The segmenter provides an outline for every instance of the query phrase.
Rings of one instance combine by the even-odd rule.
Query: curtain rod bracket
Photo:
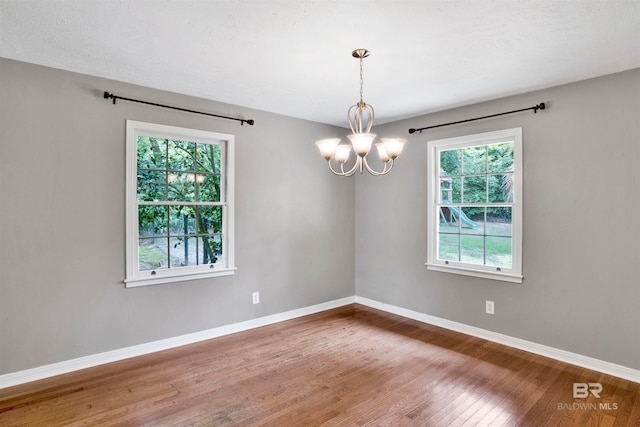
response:
[[[113,103],[115,106],[116,102],[116,98],[118,98],[114,95],[109,93],[110,92],[105,91],[103,96],[105,100],[106,99],[112,98],[113,99]]]
[[[253,119],[243,119],[215,114],[193,110],[177,107],[135,99],[118,96],[111,93],[105,91],[103,95],[103,99],[112,99],[115,106],[117,98],[118,99],[150,105],[165,108],[186,112],[205,115],[213,117],[231,120],[239,121],[243,126],[245,122],[249,125],[253,126],[255,122]]]
[[[547,105],[543,102],[531,107],[525,108],[506,112],[500,113],[469,119],[452,122],[436,125],[420,128],[411,128],[407,131],[411,134],[418,132],[422,133],[423,130],[447,126],[457,124],[479,120],[489,118],[530,110],[534,110],[534,114],[537,114],[538,110],[545,110]]]

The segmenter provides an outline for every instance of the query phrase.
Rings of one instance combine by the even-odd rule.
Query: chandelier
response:
[[[372,169],[369,165],[366,158],[369,153],[376,134],[370,133],[374,119],[374,108],[363,101],[363,59],[369,56],[369,51],[365,49],[357,49],[352,52],[353,57],[359,59],[360,65],[360,101],[349,108],[347,115],[352,134],[348,135],[351,144],[340,144],[340,138],[323,139],[316,142],[322,156],[327,160],[329,168],[334,174],[341,176],[352,176],[358,170],[362,175],[365,170],[375,176],[384,175],[391,171],[395,160],[401,153],[407,139],[395,138],[381,138],[381,142],[375,144],[379,158],[385,167],[379,172]],[[345,170],[345,164],[349,159],[352,147],[356,157],[355,164],[349,169]],[[332,164],[333,159],[339,164],[339,171],[335,170]]]

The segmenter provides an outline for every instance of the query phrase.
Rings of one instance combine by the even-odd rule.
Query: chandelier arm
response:
[[[367,128],[366,133],[370,133],[372,126],[374,122],[375,117],[375,113],[373,108],[372,105],[368,104],[365,104],[365,105],[369,112],[369,117],[368,124]]]
[[[389,168],[390,169],[386,170],[385,174],[390,172],[392,169],[395,163],[394,164],[394,159],[390,159],[389,164]],[[385,170],[386,168],[386,163],[385,165]]]
[[[394,161],[392,160],[388,160],[390,161],[384,163],[384,167],[382,171],[378,172],[374,170],[369,166],[367,160],[366,162],[366,158],[363,158],[366,169],[371,175],[375,176],[379,176],[384,175],[390,172],[393,167]],[[387,164],[390,164],[389,168],[387,169]]]
[[[358,106],[356,105],[352,105],[349,109],[347,114],[348,122],[352,131],[353,134],[359,133],[355,126],[356,112],[352,117],[352,113],[355,107],[357,110]]]
[[[353,134],[370,133],[375,119],[375,113],[372,106],[363,102],[353,105],[348,109],[347,116],[349,124]],[[363,123],[365,119],[365,113],[366,115],[366,130],[363,131]]]
[[[346,173],[348,174],[345,176],[352,176],[356,171],[361,163],[361,158],[358,156],[356,159],[356,161],[352,168],[348,171]]]
[[[329,160],[328,163],[329,168],[332,173],[339,176],[348,176],[344,171],[342,172],[338,172],[334,170],[331,164],[331,160]]]
[[[344,167],[344,163],[340,163],[340,172],[337,171],[332,167],[331,160],[328,161],[328,164],[331,171],[335,174],[339,176],[344,176],[348,177],[353,175],[357,169],[358,165],[358,159],[356,159],[356,163],[354,164],[352,168],[345,172]]]

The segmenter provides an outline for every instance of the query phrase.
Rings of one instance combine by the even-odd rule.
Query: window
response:
[[[428,142],[428,254],[427,269],[520,283],[522,279],[521,256],[522,234],[522,128],[516,128],[499,131],[432,141]]]
[[[126,215],[127,224],[126,233],[126,286],[131,287],[234,274],[234,232],[233,209],[234,161],[234,135],[223,134],[127,120],[126,151],[127,162]]]

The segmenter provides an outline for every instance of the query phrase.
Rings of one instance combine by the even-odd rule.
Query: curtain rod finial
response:
[[[546,106],[545,103],[541,103],[532,108],[534,109],[534,113],[537,113],[538,110],[545,110]]]
[[[117,103],[116,102],[116,96],[106,91],[105,91],[103,95],[103,98],[106,99],[112,98],[113,100],[113,104]]]

